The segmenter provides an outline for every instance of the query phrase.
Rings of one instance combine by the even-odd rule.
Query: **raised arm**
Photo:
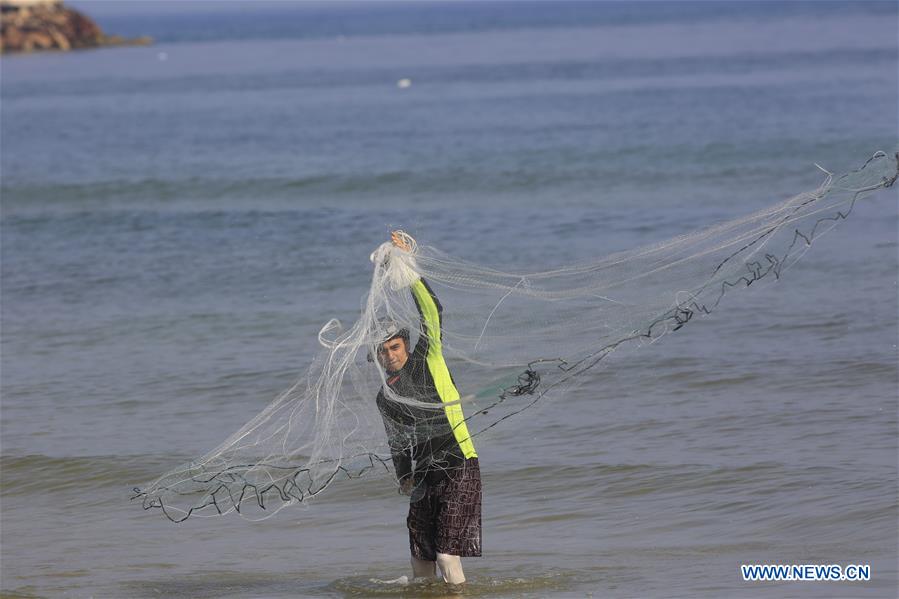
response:
[[[409,285],[420,316],[420,334],[415,347],[410,353],[423,359],[432,352],[441,352],[441,328],[442,306],[433,291],[424,279],[416,277],[414,281]],[[391,240],[394,246],[406,252],[414,251],[413,242],[408,235],[400,231],[393,231],[391,235]]]
[[[421,335],[414,351],[425,357],[437,392],[442,402],[451,404],[444,408],[454,436],[466,458],[477,457],[474,447],[468,432],[462,408],[459,402],[460,396],[443,356],[442,306],[431,288],[422,278],[417,278],[411,285],[411,291],[421,318]],[[406,251],[412,250],[405,234],[394,232],[391,237],[394,245]]]
[[[433,291],[424,279],[418,278],[410,287],[414,299],[420,316],[420,327],[421,333],[413,353],[425,357],[433,353],[442,354],[442,306]]]

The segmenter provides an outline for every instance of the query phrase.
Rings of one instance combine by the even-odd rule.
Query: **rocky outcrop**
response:
[[[120,36],[107,36],[94,21],[79,12],[64,6],[60,0],[0,0],[0,53],[27,52],[42,50],[53,50],[66,51],[76,49],[115,45],[146,45],[152,43],[151,39],[146,37],[127,39]]]

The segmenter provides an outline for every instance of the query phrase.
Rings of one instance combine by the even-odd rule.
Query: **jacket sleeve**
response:
[[[396,419],[387,405],[387,401],[383,394],[379,394],[377,401],[378,407],[382,417],[389,445],[397,479],[401,481],[412,474],[412,451],[411,444],[402,442],[407,437],[403,433],[401,426]]]
[[[431,288],[424,279],[418,279],[411,285],[411,291],[419,313],[421,333],[413,353],[416,356],[423,358],[431,351],[442,352],[441,333],[442,306]]]
[[[467,428],[466,420],[461,406],[458,402],[460,397],[442,352],[442,307],[430,286],[422,279],[418,279],[410,287],[421,317],[422,337],[426,339],[427,346],[423,354],[441,402],[451,404],[444,407],[446,417],[456,441],[466,459],[478,457]]]

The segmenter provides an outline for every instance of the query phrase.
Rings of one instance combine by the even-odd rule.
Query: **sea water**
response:
[[[825,174],[857,168],[876,151],[897,147],[897,16],[895,3],[782,3],[138,4],[82,3],[112,33],[156,36],[154,46],[0,58],[2,135],[2,362],[1,591],[12,596],[97,597],[248,597],[440,595],[440,586],[394,584],[409,572],[404,500],[387,477],[336,484],[310,506],[291,507],[260,523],[231,516],[174,524],[128,500],[133,487],[209,450],[261,410],[303,372],[318,347],[315,333],[330,317],[353,322],[370,277],[369,253],[396,227],[459,257],[501,269],[541,270],[664,239],[766,206],[818,185]],[[472,597],[897,596],[897,200],[894,188],[863,202],[777,283],[731,295],[716,314],[621,359],[571,392],[501,426],[478,444],[484,483],[483,558],[463,560]],[[744,583],[738,567],[754,563],[871,564],[870,582]]]

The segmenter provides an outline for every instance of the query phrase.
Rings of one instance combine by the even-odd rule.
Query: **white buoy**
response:
[[[158,60],[161,61],[166,61],[168,58],[168,54],[165,52],[159,52],[157,55]]]
[[[412,83],[411,79],[407,78],[403,78],[398,80],[396,84],[398,88],[403,89],[409,88],[410,87]]]

